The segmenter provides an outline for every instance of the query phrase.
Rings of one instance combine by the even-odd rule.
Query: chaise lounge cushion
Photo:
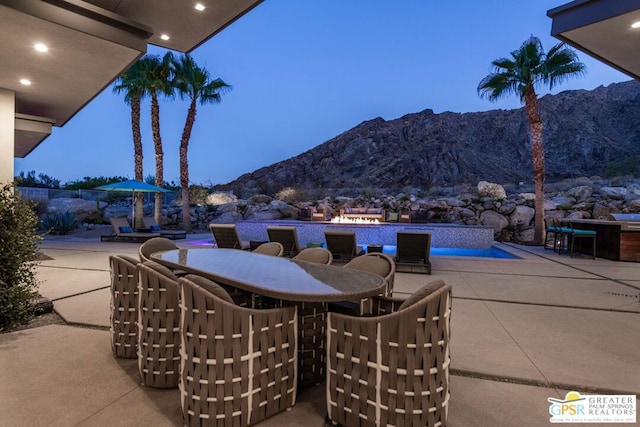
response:
[[[127,226],[120,226],[119,229],[120,233],[132,233],[133,231],[131,227]]]

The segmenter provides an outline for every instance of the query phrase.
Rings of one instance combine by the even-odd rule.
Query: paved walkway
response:
[[[549,424],[548,397],[562,399],[569,390],[587,393],[640,395],[640,263],[626,263],[586,258],[571,258],[538,248],[510,245],[498,245],[522,259],[497,259],[454,257],[432,257],[433,272],[432,276],[397,273],[395,289],[397,294],[410,294],[428,281],[442,279],[453,286],[452,338],[451,345],[452,360],[450,426],[541,426]],[[109,341],[109,279],[108,256],[112,254],[137,255],[137,244],[60,237],[43,241],[42,250],[49,258],[39,265],[40,292],[53,300],[55,309],[67,325],[50,325],[0,335],[0,426],[108,426],[181,425],[178,390],[157,390],[139,385],[136,360],[124,360],[112,358]],[[259,424],[263,426],[324,426],[324,390],[322,386],[302,391],[295,408]],[[209,236],[195,235],[177,245],[186,246]]]

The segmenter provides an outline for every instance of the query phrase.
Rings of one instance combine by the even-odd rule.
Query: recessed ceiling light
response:
[[[34,46],[35,50],[36,50],[39,52],[43,52],[43,53],[48,51],[48,47],[45,44],[41,43],[36,43]]]
[[[162,34],[160,37],[161,39],[166,41],[170,39],[170,37],[166,34]]]
[[[200,3],[196,3],[194,7],[196,10],[201,11],[205,10],[205,6],[204,5]]]
[[[27,79],[23,78],[24,79],[20,79],[20,83],[23,85],[27,86],[31,85],[31,81]]]
[[[636,22],[635,22],[630,26],[633,28],[640,28],[640,21]]]

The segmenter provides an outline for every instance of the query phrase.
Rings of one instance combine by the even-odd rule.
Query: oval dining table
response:
[[[329,265],[319,264],[254,253],[237,249],[207,248],[185,248],[152,253],[151,259],[165,266],[206,277],[234,291],[239,290],[248,295],[251,305],[256,301],[264,302],[264,297],[272,299],[271,304],[281,305],[296,304],[298,313],[299,385],[312,385],[321,382],[325,373],[324,350],[326,313],[329,308],[328,303],[348,301],[360,301],[362,312],[370,297],[384,293],[386,285],[384,278],[372,273]]]

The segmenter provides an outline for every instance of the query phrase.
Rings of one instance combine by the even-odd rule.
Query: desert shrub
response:
[[[208,189],[200,185],[191,185],[189,188],[189,201],[191,206],[201,206],[206,204],[208,195],[209,194]]]
[[[0,245],[1,249],[0,254],[0,331],[4,331],[25,323],[31,318],[34,312],[34,301],[38,294],[37,289],[36,265],[38,256],[37,239],[35,235],[38,219],[29,203],[20,199],[19,195],[14,195],[11,185],[0,186]]]
[[[40,229],[45,230],[50,234],[59,235],[67,235],[71,231],[80,226],[80,222],[76,216],[72,213],[67,211],[67,212],[44,215],[40,222]]]
[[[286,203],[293,203],[301,201],[309,200],[309,195],[306,190],[302,190],[291,187],[285,187],[275,194],[275,198]]]

